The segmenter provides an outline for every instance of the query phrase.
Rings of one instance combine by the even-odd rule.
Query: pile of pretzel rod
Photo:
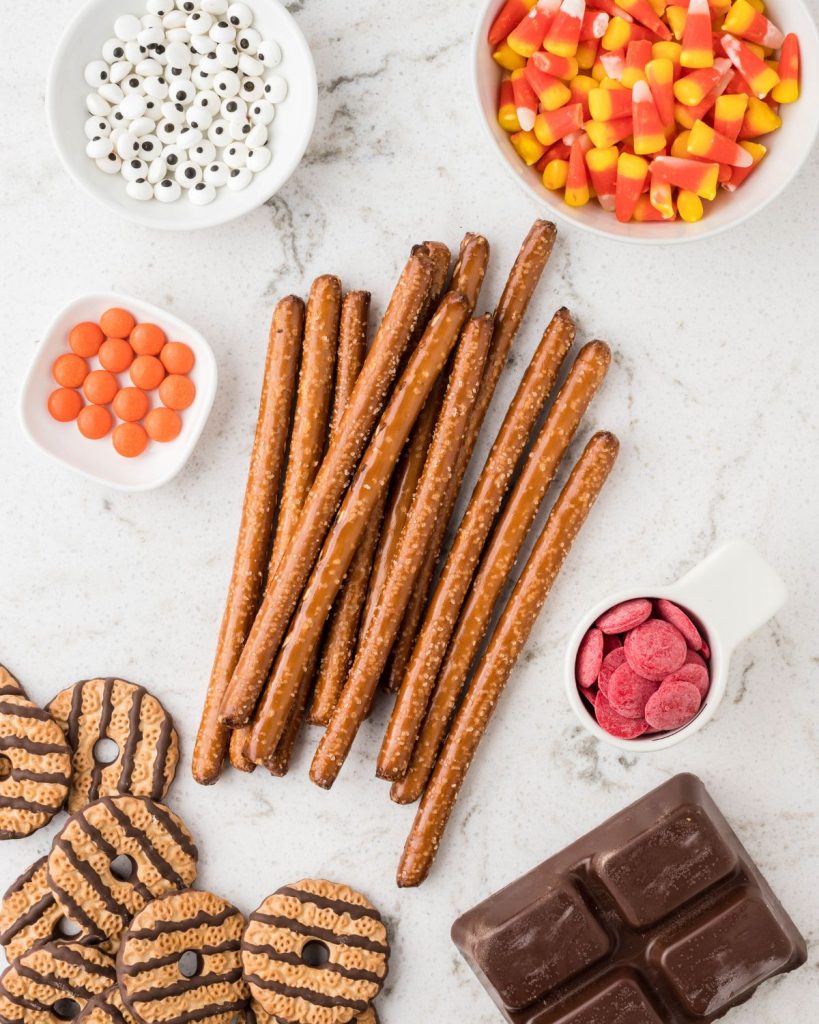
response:
[[[491,635],[490,623],[557,470],[610,366],[610,350],[602,340],[583,345],[549,406],[575,336],[575,324],[565,307],[554,313],[517,388],[446,554],[441,555],[465,475],[515,336],[555,244],[555,225],[537,220],[524,240],[493,314],[475,315],[490,253],[486,238],[467,233],[450,274],[450,250],[437,241],[414,247],[368,350],[369,292],[343,292],[339,278],[324,275],[313,283],[307,304],[289,295],[275,309],[232,577],[193,757],[193,776],[202,785],[216,782],[225,761],[248,773],[260,764],[279,777],[287,772],[296,740],[305,721],[324,728],[309,774],[317,786],[332,787],[380,686],[397,694],[377,761],[377,775],[391,782],[391,799],[400,804],[422,799],[398,869],[398,885],[417,886],[427,876],[465,775],[511,672],[569,550],[614,464],[619,442],[607,431],[592,435],[558,495]]]

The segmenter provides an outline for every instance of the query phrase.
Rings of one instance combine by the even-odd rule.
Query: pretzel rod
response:
[[[448,725],[475,656],[486,634],[493,611],[559,465],[591,401],[605,378],[611,357],[608,346],[601,342],[591,342],[581,350],[543,425],[485,549],[478,571],[465,602],[445,659],[405,777],[392,786],[391,797],[397,803],[409,803],[419,799],[429,778]]]
[[[394,706],[378,759],[377,774],[384,779],[401,779],[406,772],[446,650],[490,531],[535,424],[555,384],[560,368],[574,340],[575,326],[568,311],[563,307],[553,316],[522,378],[476,484],[430,602]]]
[[[338,431],[321,465],[306,501],[295,533],[266,588],[265,595],[236,668],[222,700],[220,718],[235,727],[246,723],[252,714],[290,619],[346,488],[380,414],[430,287],[431,265],[428,256],[414,255],[408,260],[360,373]]]
[[[461,243],[458,260],[452,276],[452,288],[466,296],[470,304],[470,316],[476,308],[488,264],[489,254],[489,244],[483,236],[472,233],[466,233]]]
[[[410,654],[413,649],[449,524],[479,434],[513,341],[537,284],[550,257],[556,237],[556,227],[550,222],[536,221],[525,238],[508,277],[495,312],[495,329],[481,387],[459,457],[459,461],[450,483],[440,518],[428,550],[394,648],[385,683],[387,690],[397,690],[401,684]],[[486,259],[489,251],[480,235],[473,245],[465,244],[462,258],[454,276],[463,285],[471,273],[471,260]]]
[[[418,810],[404,849],[397,873],[397,884],[402,887],[417,886],[426,878],[432,865],[459,792],[493,712],[554,582],[577,535],[616,461],[619,445],[615,435],[602,431],[592,437],[556,501],[469,684],[464,700],[454,720]]]
[[[329,612],[374,508],[385,491],[403,446],[461,331],[466,315],[466,300],[457,293],[449,293],[442,302],[410,360],[396,387],[332,526],[277,656],[273,673],[255,715],[248,753],[259,764],[276,746],[296,697],[301,674],[318,642]]]
[[[281,474],[287,442],[304,321],[304,305],[301,299],[289,295],[278,303],[271,323],[259,410],[230,584],[200,724],[192,758],[192,777],[201,784],[210,785],[218,779],[229,743],[230,729],[219,722],[219,705],[249,631],[261,597]]]
[[[365,357],[370,292],[355,291],[346,293],[341,308],[333,406],[330,420],[329,436],[331,440],[337,431]],[[318,647],[302,677],[294,707],[288,719],[283,735],[273,754],[264,763],[273,776],[282,777],[287,774],[295,745],[305,717],[312,684],[315,678],[320,652]]]
[[[384,561],[388,565],[395,521],[402,515],[401,508],[411,500],[411,491],[407,497],[401,493],[402,487],[411,486],[408,479],[405,484],[393,483],[390,502],[398,508],[384,520],[384,499],[379,503],[355,554],[346,579],[332,609],[327,626],[319,673],[308,720],[313,724],[326,726],[349,671],[362,620],[366,622],[368,597],[384,573]],[[426,253],[432,262],[433,276],[428,301],[416,328],[416,334],[422,334],[427,324],[427,317],[439,302],[446,284],[451,254],[447,246],[439,242],[425,242],[413,251]],[[425,413],[421,414],[414,428],[401,462],[402,467],[414,458],[410,453],[420,445],[424,445],[424,454],[431,434],[431,428],[425,441],[415,435],[424,429]],[[431,396],[424,408],[425,412],[432,401]],[[387,529],[387,537],[382,535],[382,529]],[[407,356],[415,346],[411,343]],[[399,472],[399,481],[403,476],[402,468]]]
[[[471,322],[464,331],[427,458],[389,570],[388,578],[367,631],[363,636],[351,671],[329,724],[314,757],[310,772],[311,780],[326,789],[333,784],[373,700],[381,674],[410,595],[419,564],[438,514],[447,482],[453,470],[465,425],[475,400],[492,333],[492,319],[488,316]]]

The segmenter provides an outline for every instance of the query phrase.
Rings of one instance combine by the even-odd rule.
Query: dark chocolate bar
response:
[[[805,942],[697,777],[681,773],[459,918],[452,928],[452,939],[511,1024],[691,1024],[716,1021],[732,1007],[748,999],[763,981],[801,965],[807,959]]]

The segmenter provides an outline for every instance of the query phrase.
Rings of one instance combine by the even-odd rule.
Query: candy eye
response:
[[[269,125],[274,120],[275,114],[275,109],[274,105],[266,100],[261,100],[253,105],[250,111],[250,119],[255,124]]]
[[[127,95],[134,93],[144,93],[144,87],[141,79],[135,76],[129,76],[121,82],[121,87],[124,93]]]
[[[172,100],[179,104],[186,105],[190,104],[194,98],[196,90],[192,83],[184,79],[181,79],[173,83],[170,94]]]
[[[110,135],[112,130],[111,125],[106,118],[91,117],[85,123],[84,128],[86,136],[89,140],[102,137],[106,137]]]
[[[261,41],[260,33],[251,28],[246,28],[237,33],[236,42],[239,50],[250,55],[256,55]]]
[[[251,101],[261,97],[265,90],[264,85],[261,79],[251,77],[244,80],[242,84],[242,96],[247,100]]]
[[[106,41],[102,48],[102,56],[103,60],[110,64],[120,61],[125,57],[126,53],[125,47],[122,41],[118,39],[113,38]]]
[[[109,65],[104,61],[100,60],[90,62],[86,67],[84,73],[85,82],[92,88],[96,88],[103,85],[109,81]]]
[[[266,67],[271,68],[277,66],[281,61],[282,56],[281,49],[275,41],[269,40],[263,40],[259,45],[257,57]]]
[[[264,94],[268,101],[274,104],[281,103],[286,97],[288,89],[287,82],[281,75],[272,75],[264,85]]]
[[[242,29],[249,27],[253,21],[252,13],[249,7],[245,3],[236,2],[229,5],[227,13],[227,21],[237,28]]]
[[[128,181],[134,181],[145,178],[148,169],[145,163],[140,158],[133,158],[124,163],[121,170],[122,176]]]

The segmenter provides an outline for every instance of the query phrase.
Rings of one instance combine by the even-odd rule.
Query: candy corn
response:
[[[660,19],[648,0],[621,0],[620,6],[636,21],[651,31],[661,40],[670,40],[672,35],[669,29]]]
[[[714,105],[713,126],[716,131],[734,141],[738,138],[749,102],[749,97],[744,94],[725,94],[718,97]]]
[[[738,138],[744,140],[753,139],[777,130],[781,127],[782,121],[778,114],[766,103],[752,96],[748,98],[748,108],[739,133]]]
[[[721,44],[728,58],[747,82],[753,94],[761,100],[780,82],[779,74],[771,68],[747,45],[728,34],[724,34],[720,39]]]
[[[591,116],[595,121],[609,121],[619,118],[632,116],[632,104],[631,91],[625,88],[615,89],[598,87],[591,90],[589,94],[589,108]]]
[[[628,22],[620,17],[614,17],[610,21],[605,33],[601,41],[601,45],[604,50],[611,51],[626,48],[630,42],[642,39],[652,40],[652,35],[650,31],[633,22]]]
[[[723,186],[729,192],[735,191],[750,175],[766,154],[767,148],[763,145],[748,141],[744,141],[739,144],[750,158],[748,165],[741,167],[733,167],[731,177]]]
[[[510,141],[520,157],[529,166],[533,165],[542,157],[546,150],[545,146],[541,144],[535,135],[533,131],[520,131],[510,135]]]
[[[652,206],[656,210],[661,214],[662,219],[673,219],[675,211],[671,184],[655,175],[652,170],[650,182],[649,200]]]
[[[587,8],[582,19],[580,33],[580,41],[593,40],[600,40],[604,35],[610,19],[608,14],[602,11],[592,10]]]
[[[587,119],[591,116],[589,98],[596,85],[595,81],[591,77],[578,75],[569,83],[571,98],[570,102],[575,103],[580,103],[583,108],[583,119]]]
[[[660,57],[650,60],[646,66],[646,78],[665,133],[669,135],[673,132],[675,123],[674,108],[673,78],[674,74],[672,61],[667,58]]]
[[[604,122],[590,121],[585,123],[585,130],[595,147],[604,148],[615,145],[630,137],[633,133],[633,122],[631,117],[624,117]]]
[[[526,58],[522,57],[513,51],[506,42],[504,42],[494,50],[492,55],[494,60],[505,70],[512,71],[525,67],[526,62]]]
[[[580,40],[575,56],[578,67],[581,71],[588,71],[593,68],[599,51],[599,40],[596,39],[592,40]]]
[[[670,61],[673,69],[673,76],[675,80],[679,76],[681,69],[680,61],[681,49],[681,45],[677,42],[673,41],[667,42],[660,41],[652,44],[652,60],[666,59]]]
[[[541,107],[545,110],[555,110],[567,103],[571,97],[571,92],[567,85],[559,79],[538,68],[534,61],[528,61],[525,71],[528,82],[536,96]]]
[[[702,219],[704,211],[702,200],[694,193],[684,190],[680,190],[677,197],[677,211],[681,219],[689,223],[694,223]]]
[[[639,195],[632,214],[632,219],[639,223],[655,221],[666,221],[675,219],[675,214],[672,207],[672,212],[670,217],[666,216],[652,205],[649,195]]]
[[[538,108],[538,99],[528,80],[525,69],[519,69],[511,73],[511,79],[514,101],[517,115],[520,126],[523,131],[529,131],[533,129]]]
[[[555,191],[565,188],[568,177],[569,163],[566,159],[554,159],[549,161],[543,171],[542,178],[544,186],[551,191]]]
[[[541,46],[552,18],[550,14],[543,10],[539,6],[535,6],[519,23],[507,37],[507,43],[514,52],[525,58],[531,57]]]
[[[587,204],[590,197],[588,174],[585,160],[584,143],[578,139],[572,144],[564,196],[564,200],[569,206],[579,207]]]
[[[715,87],[721,79],[721,75],[718,69],[714,66],[695,70],[677,80],[674,84],[673,89],[674,95],[680,103],[690,107],[698,106]]]
[[[570,57],[576,53],[580,37],[582,21],[585,11],[585,0],[563,0],[547,31],[543,44],[544,49],[559,56]]]
[[[666,17],[673,33],[674,39],[678,41],[682,40],[688,15],[687,8],[679,5],[670,5],[666,11]]]
[[[621,79],[625,65],[625,52],[620,50],[600,54],[599,59],[606,77],[618,81]]]
[[[690,0],[688,7],[682,39],[681,66],[692,69],[709,67],[713,65],[714,57],[712,38],[711,19],[708,0]]]
[[[529,66],[534,66],[539,70],[556,78],[569,81],[576,77],[579,70],[575,57],[562,57],[540,50],[530,59]]]
[[[747,0],[737,0],[731,7],[722,27],[724,31],[749,41],[754,42],[771,49],[778,49],[783,45],[784,37],[782,32],[760,12],[753,7]]]
[[[599,203],[604,210],[613,211],[615,207],[618,159],[618,150],[616,146],[601,148],[593,148],[588,151],[585,158],[590,177]]]
[[[615,3],[615,0],[590,0],[589,6],[593,6],[596,9],[605,12],[611,17],[618,17],[630,23],[633,19],[622,7]]]
[[[771,94],[773,99],[778,103],[794,103],[799,97],[799,84],[800,54],[798,37],[792,33],[786,36],[782,46],[778,68],[778,73],[780,81],[773,89]]]
[[[647,40],[637,40],[628,44],[624,66],[620,81],[626,88],[631,88],[637,80],[646,80],[645,66],[651,59],[651,43]]]
[[[712,200],[716,197],[719,167],[719,163],[705,163],[698,160],[663,155],[655,158],[651,165],[652,180],[662,181],[679,188],[692,192],[705,199]]]
[[[511,77],[505,75],[500,84],[498,107],[498,122],[505,131],[510,132],[520,131],[520,125],[517,114]]]
[[[718,133],[711,127],[698,119],[691,130],[687,143],[687,150],[689,154],[719,163],[723,163],[738,167],[748,166],[752,161],[748,152],[735,142]]]
[[[536,0],[507,0],[490,27],[488,38],[489,43],[494,46],[506,39],[511,32],[535,5]]]
[[[641,194],[648,175],[648,163],[642,158],[633,154],[621,153],[618,159],[616,186],[616,216],[619,221],[626,223],[631,219],[637,202]]]
[[[555,111],[544,111],[538,114],[534,123],[534,132],[540,142],[545,146],[550,146],[570,133],[583,128],[583,116],[582,105],[578,103],[563,107]]]
[[[637,81],[632,90],[632,109],[634,144],[634,152],[639,155],[655,153],[665,148],[666,140],[664,128],[647,82],[643,81]]]

